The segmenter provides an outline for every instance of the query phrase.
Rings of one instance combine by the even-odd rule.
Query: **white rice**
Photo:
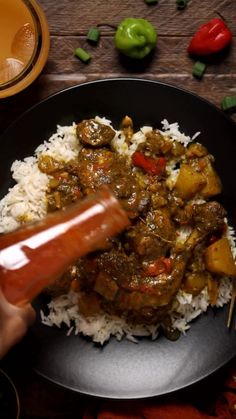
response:
[[[76,157],[80,147],[76,134],[76,123],[69,126],[58,126],[56,133],[36,149],[33,157],[27,157],[22,161],[15,161],[11,168],[12,176],[16,183],[9,191],[7,195],[0,201],[0,233],[6,233],[15,229],[24,223],[42,218],[46,215],[46,193],[49,177],[38,169],[37,161],[40,156],[47,154],[58,160],[68,161]],[[104,314],[86,318],[79,313],[78,302],[78,294],[71,292],[65,295],[52,299],[48,306],[48,313],[41,312],[42,322],[46,325],[60,327],[65,324],[68,328],[67,335],[80,333],[91,337],[93,341],[102,344],[114,335],[119,341],[124,336],[133,342],[137,342],[136,336],[149,336],[153,339],[157,338],[159,325],[149,326],[143,325],[131,326],[124,320],[115,316]],[[206,287],[200,294],[194,297],[180,290],[176,297],[172,314],[173,326],[183,333],[190,327],[189,323],[198,316],[206,311],[209,306],[209,297]],[[124,154],[129,158],[137,148],[139,144],[145,141],[145,134],[153,128],[146,126],[134,134],[129,148],[122,133],[118,129],[112,143],[113,148],[120,154]],[[180,142],[185,146],[201,133],[196,133],[192,138],[180,132],[178,123],[170,123],[165,118],[162,122],[162,134]],[[217,307],[221,307],[231,299],[232,287],[230,278],[223,278],[220,283]],[[169,189],[173,189],[178,173],[174,162],[168,166],[169,176]],[[232,227],[228,227],[228,235],[234,256],[236,257],[235,235]],[[189,229],[183,230],[179,231],[179,240],[183,241],[190,233]],[[96,121],[111,125],[111,121],[97,116]]]
[[[35,154],[38,157],[43,154],[46,154],[58,160],[62,160],[66,162],[76,158],[78,154],[79,148],[79,142],[77,141],[76,130],[76,125],[75,123],[70,126],[57,126],[57,132],[50,137],[48,141],[46,141],[42,144],[36,149]]]
[[[71,291],[70,293],[53,299],[48,305],[49,311],[47,315],[41,310],[41,316],[43,324],[51,327],[55,325],[60,328],[64,324],[70,328],[68,333],[74,332],[76,334],[83,333],[83,335],[91,337],[93,341],[102,344],[108,340],[109,340],[110,336],[115,336],[120,341],[124,335],[125,337],[134,342],[138,342],[134,337],[147,336],[151,336],[153,340],[157,337],[159,325],[149,326],[142,325],[134,326],[129,325],[126,321],[116,316],[112,316],[107,314],[102,314],[91,317],[85,317],[79,313],[78,302],[78,294]]]
[[[48,184],[48,176],[40,172],[37,165],[37,161],[36,157],[28,157],[21,161],[15,161],[11,168],[12,176],[16,183],[9,191],[7,195],[0,201],[0,233],[10,232],[18,227],[24,222],[28,222],[42,218],[46,215],[46,200],[45,195]]]
[[[195,133],[193,137],[191,138],[192,137],[186,135],[179,130],[179,125],[177,122],[173,123],[169,123],[166,118],[160,123],[162,123],[163,129],[162,134],[165,135],[169,136],[172,139],[178,141],[184,145],[185,146],[187,146],[189,143],[190,142],[197,138],[200,134],[200,132]]]

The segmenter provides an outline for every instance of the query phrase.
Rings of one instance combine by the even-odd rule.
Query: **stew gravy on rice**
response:
[[[52,296],[46,313],[41,312],[42,322],[49,326],[59,326],[64,323],[68,326],[68,333],[83,333],[102,345],[112,335],[120,339],[124,336],[135,341],[137,336],[150,336],[155,339],[160,329],[168,338],[175,340],[190,327],[189,323],[211,306],[221,307],[230,300],[232,292],[232,280],[236,276],[234,231],[227,223],[226,211],[215,198],[222,190],[221,182],[214,168],[214,157],[197,141],[199,133],[191,138],[180,132],[178,124],[162,120],[162,130],[146,126],[135,132],[131,118],[126,115],[121,122],[120,130],[116,130],[107,119],[99,117],[82,121],[71,126],[58,126],[55,134],[36,149],[34,156],[13,163],[12,170],[16,184],[0,202],[0,232],[5,233],[13,230],[23,224],[42,218],[49,212],[56,211],[92,193],[103,184],[107,183],[128,214],[132,225],[117,237],[102,243],[99,250],[79,260],[72,266],[46,292]]]

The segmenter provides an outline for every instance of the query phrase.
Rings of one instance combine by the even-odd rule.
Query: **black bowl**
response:
[[[0,369],[0,405],[1,419],[19,419],[20,413],[20,405],[18,393],[14,384],[9,376],[4,371]]]
[[[191,329],[176,342],[170,342],[162,336],[154,342],[144,337],[137,345],[126,340],[119,342],[112,338],[103,348],[80,336],[66,336],[66,330],[46,327],[40,323],[39,315],[30,335],[34,366],[39,373],[50,380],[67,388],[86,394],[112,398],[139,398],[160,395],[185,387],[196,382],[214,372],[233,358],[236,353],[236,333],[226,328],[228,307],[216,311],[210,310],[192,323]],[[10,174],[10,166],[13,161],[32,154],[35,148],[54,132],[57,124],[65,125],[98,115],[111,119],[115,127],[119,126],[121,120],[126,114],[132,117],[136,128],[144,125],[161,126],[160,122],[165,118],[170,122],[178,121],[182,131],[191,136],[196,132],[201,131],[199,139],[216,158],[216,167],[223,183],[223,192],[220,199],[227,210],[231,225],[235,227],[236,197],[236,189],[233,185],[236,173],[235,161],[236,151],[236,125],[217,108],[205,100],[191,93],[166,84],[139,79],[122,78],[97,81],[76,86],[56,94],[35,106],[16,121],[1,138],[0,176],[2,197],[7,191],[8,187],[12,185]],[[43,299],[39,297],[35,303],[38,310],[46,305]]]

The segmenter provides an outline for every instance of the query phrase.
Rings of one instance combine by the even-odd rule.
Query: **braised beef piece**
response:
[[[170,156],[175,157],[184,155],[185,151],[185,147],[180,143],[176,141],[174,142],[169,139],[169,138],[162,135],[159,130],[152,130],[146,133],[146,141],[139,144],[138,149],[140,151],[142,151],[153,156]]]
[[[93,290],[99,295],[100,306],[108,312],[112,314],[125,316],[130,319],[145,323],[152,324],[162,317],[169,310],[173,297],[179,289],[184,274],[187,258],[183,255],[177,255],[173,260],[173,266],[171,275],[164,273],[155,277],[149,277],[144,274],[142,265],[136,254],[127,255],[122,248],[117,249],[113,248],[110,252],[104,252],[91,258],[80,260],[78,267],[79,274],[78,279],[81,291],[85,292]],[[90,306],[87,310],[90,311]]]
[[[125,210],[126,210],[131,218],[135,218],[140,213],[144,211],[148,204],[149,200],[149,193],[140,185],[138,177],[136,176],[128,162],[126,157],[119,155],[112,151],[104,148],[95,149],[86,148],[82,148],[79,153],[78,159],[79,175],[79,179],[84,194],[86,195],[94,191],[101,185],[106,184],[110,187],[114,194],[120,201]]]
[[[102,146],[110,143],[115,135],[115,131],[108,125],[98,122],[93,119],[84,120],[77,125],[76,131],[79,141],[84,145],[88,145],[94,147]]]
[[[127,233],[127,247],[131,248],[142,260],[154,260],[161,256],[166,256],[167,252],[173,245],[176,239],[175,228],[168,211],[167,208],[153,211],[148,213],[146,219],[137,222]]]
[[[224,219],[226,216],[226,212],[222,205],[215,201],[211,201],[203,204],[193,205],[192,210],[192,217],[193,223],[200,231],[208,233],[214,233],[212,232],[222,231],[225,225]]]

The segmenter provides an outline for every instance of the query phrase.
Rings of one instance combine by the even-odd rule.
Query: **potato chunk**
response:
[[[207,198],[218,194],[221,193],[222,187],[220,179],[216,172],[212,166],[211,162],[207,159],[205,159],[206,163],[206,165],[202,173],[203,173],[204,176],[206,180],[206,185],[202,188],[201,193],[202,196]]]
[[[210,274],[206,272],[198,271],[200,272],[190,272],[186,273],[183,283],[182,287],[184,291],[193,295],[198,295],[207,284]]]
[[[190,199],[194,197],[196,193],[197,193],[207,184],[206,179],[202,173],[197,171],[191,166],[187,164],[182,164],[180,168],[179,174],[176,182],[175,187],[180,197],[184,199]]]
[[[236,277],[236,267],[228,239],[224,237],[215,242],[207,248],[205,252],[205,256],[206,268],[211,272],[220,275],[224,275]]]

